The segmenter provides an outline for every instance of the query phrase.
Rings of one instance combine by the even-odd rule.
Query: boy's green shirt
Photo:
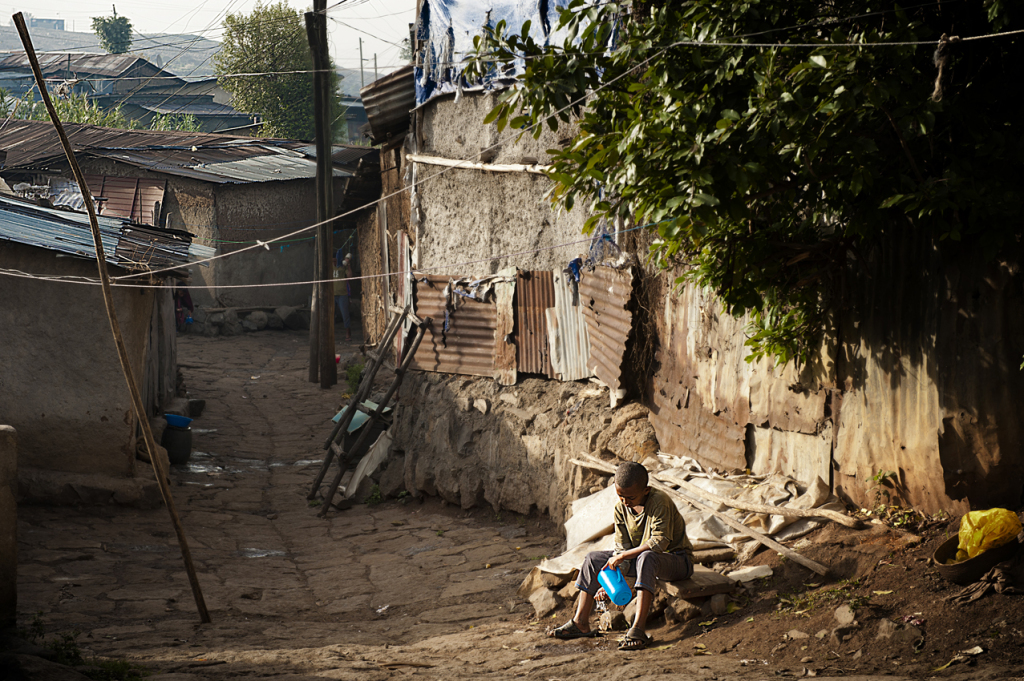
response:
[[[616,505],[614,511],[615,546],[618,552],[646,545],[653,551],[659,553],[672,553],[685,551],[692,556],[692,546],[686,535],[685,521],[675,505],[665,492],[651,487],[642,513],[636,514],[620,500]]]

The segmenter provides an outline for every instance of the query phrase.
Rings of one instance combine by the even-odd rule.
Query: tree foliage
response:
[[[471,80],[525,55],[526,70],[486,119],[513,129],[578,121],[579,133],[563,148],[552,150],[553,198],[569,208],[583,202],[592,213],[588,229],[604,218],[623,216],[657,231],[651,257],[664,268],[683,268],[677,284],[690,281],[713,290],[729,313],[750,315],[750,359],[770,355],[781,361],[806,356],[820,336],[830,311],[844,304],[841,284],[865,248],[900,230],[914,229],[992,256],[1019,245],[1024,151],[1018,118],[1022,96],[1016,80],[1024,52],[1020,38],[965,39],[1020,26],[1005,0],[924,4],[905,9],[893,2],[774,0],[572,3],[561,12],[559,26],[568,36],[562,45],[546,48],[528,37],[529,25],[516,34],[500,22],[477,39],[477,53],[465,75]],[[961,38],[935,47],[943,33]]]
[[[132,36],[133,26],[127,17],[117,15],[116,6],[112,6],[112,17],[93,17],[91,27],[100,40],[101,46],[111,54],[123,54],[129,50],[133,41]]]
[[[120,105],[112,109],[102,109],[85,94],[72,94],[67,97],[54,97],[53,102],[59,121],[66,123],[75,123],[129,130],[143,129],[140,122],[125,116]],[[36,101],[32,92],[27,93],[25,97],[20,100],[12,96],[5,89],[0,89],[0,109],[7,112],[13,119],[50,121],[44,102]],[[194,115],[158,114],[152,119],[148,129],[153,130],[199,132],[200,125]]]
[[[269,136],[306,140],[314,139],[314,114],[313,73],[288,74],[279,72],[312,70],[313,66],[303,20],[298,11],[290,9],[284,1],[273,4],[257,3],[251,14],[229,14],[224,22],[225,33],[221,50],[214,58],[220,85],[232,95],[234,108],[260,115],[264,123],[263,132]],[[339,120],[342,110],[339,96],[333,103],[331,120]],[[224,77],[234,73],[251,73],[272,74],[236,77]],[[337,74],[332,76],[332,92],[337,93]]]

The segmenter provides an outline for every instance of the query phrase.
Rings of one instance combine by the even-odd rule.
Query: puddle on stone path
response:
[[[249,558],[257,558],[283,556],[286,556],[285,551],[254,548],[243,548],[236,552],[236,555]]]

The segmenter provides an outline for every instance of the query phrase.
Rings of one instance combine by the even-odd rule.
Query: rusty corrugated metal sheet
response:
[[[552,376],[563,381],[573,381],[591,377],[593,373],[588,366],[590,354],[589,334],[582,306],[575,299],[573,288],[564,273],[553,273],[554,306],[545,311],[552,372]]]
[[[444,333],[445,309],[445,300],[443,292],[449,281],[449,277],[444,275],[427,275],[426,281],[417,280],[415,312],[421,318],[430,317],[434,320],[424,337],[411,364],[412,368],[427,371],[492,377],[494,373],[494,339],[497,322],[497,309],[494,303],[482,303],[462,298],[458,307],[449,317],[449,329]]]
[[[632,268],[618,270],[607,267],[598,267],[591,273],[585,273],[579,284],[580,303],[583,307],[589,333],[590,353],[588,365],[597,377],[614,391],[622,388],[622,372],[627,343],[632,330],[633,314],[630,306],[633,290],[634,274]]]
[[[360,93],[367,115],[371,130],[373,144],[381,144],[387,141],[389,137],[404,135],[410,124],[410,112],[416,107],[415,84],[412,65],[407,65],[361,89]]]
[[[520,372],[545,375],[553,378],[555,374],[551,364],[547,330],[546,309],[555,307],[555,296],[552,271],[519,271],[516,276],[515,331],[516,355],[516,364]]]
[[[674,455],[691,457],[703,464],[726,470],[746,468],[745,428],[720,418],[703,407],[696,392],[679,381],[667,381],[665,375],[675,375],[670,371],[654,377],[651,408],[649,418],[655,429],[661,450]]]
[[[166,180],[126,177],[118,177],[87,175],[85,179],[94,198],[105,199],[97,202],[97,214],[127,219],[138,224],[157,225],[160,216],[155,213],[156,204],[163,202],[166,184]]]

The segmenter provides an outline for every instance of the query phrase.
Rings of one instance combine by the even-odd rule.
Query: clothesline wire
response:
[[[263,288],[285,286],[310,285],[331,282],[347,282],[376,279],[410,274],[414,275],[443,270],[454,270],[472,265],[497,261],[525,255],[529,255],[592,242],[601,237],[596,235],[581,239],[573,240],[549,246],[524,250],[447,265],[440,265],[395,272],[316,280],[292,282],[226,285],[188,284],[177,286],[177,288],[198,289],[214,288],[221,289]],[[63,275],[41,276],[13,269],[0,269],[0,274],[17,278],[26,278],[52,282],[91,285],[100,285],[99,279],[77,275]],[[113,282],[112,286],[137,289],[168,288],[167,284],[127,284]],[[661,223],[650,223],[615,231],[610,234],[620,235],[654,226]]]
[[[202,264],[262,247],[269,249],[269,244],[296,236],[338,219],[343,218],[379,204],[390,198],[400,195],[413,189],[415,185],[399,189],[362,206],[351,209],[339,215],[263,242],[194,262],[191,264]],[[544,117],[535,123],[500,139],[494,144],[484,149],[480,153],[494,149],[526,133],[584,101],[594,93],[612,85],[632,72],[641,68],[667,50],[667,48],[654,54],[602,84],[592,92],[574,100],[563,107]],[[180,267],[170,267],[151,271],[113,277],[112,281],[150,275],[177,269]],[[443,169],[418,181],[426,182],[460,167],[468,167],[457,164]],[[463,160],[459,164],[473,164],[472,160]]]
[[[755,43],[747,42],[687,41],[676,41],[661,49],[685,46],[690,47],[799,48],[820,49],[837,48],[859,48],[922,46],[937,46],[941,39],[920,41],[851,42],[847,43],[801,43],[767,42]],[[333,69],[309,70],[298,70],[247,72],[220,74],[216,78],[231,78],[301,74],[314,74],[320,72],[331,72]],[[79,82],[96,82],[142,80],[181,80],[181,76],[141,76],[139,77],[108,77],[78,78],[73,80]],[[1024,29],[957,38],[959,42],[967,42],[1006,37],[1024,34]],[[465,64],[466,60],[457,61],[431,61],[430,66],[435,67],[455,66]],[[65,82],[66,78],[51,77],[43,79],[48,82]],[[516,58],[521,59],[541,58],[547,55],[524,55]],[[604,54],[607,52],[594,52],[589,54]],[[384,68],[392,68],[393,65]]]

